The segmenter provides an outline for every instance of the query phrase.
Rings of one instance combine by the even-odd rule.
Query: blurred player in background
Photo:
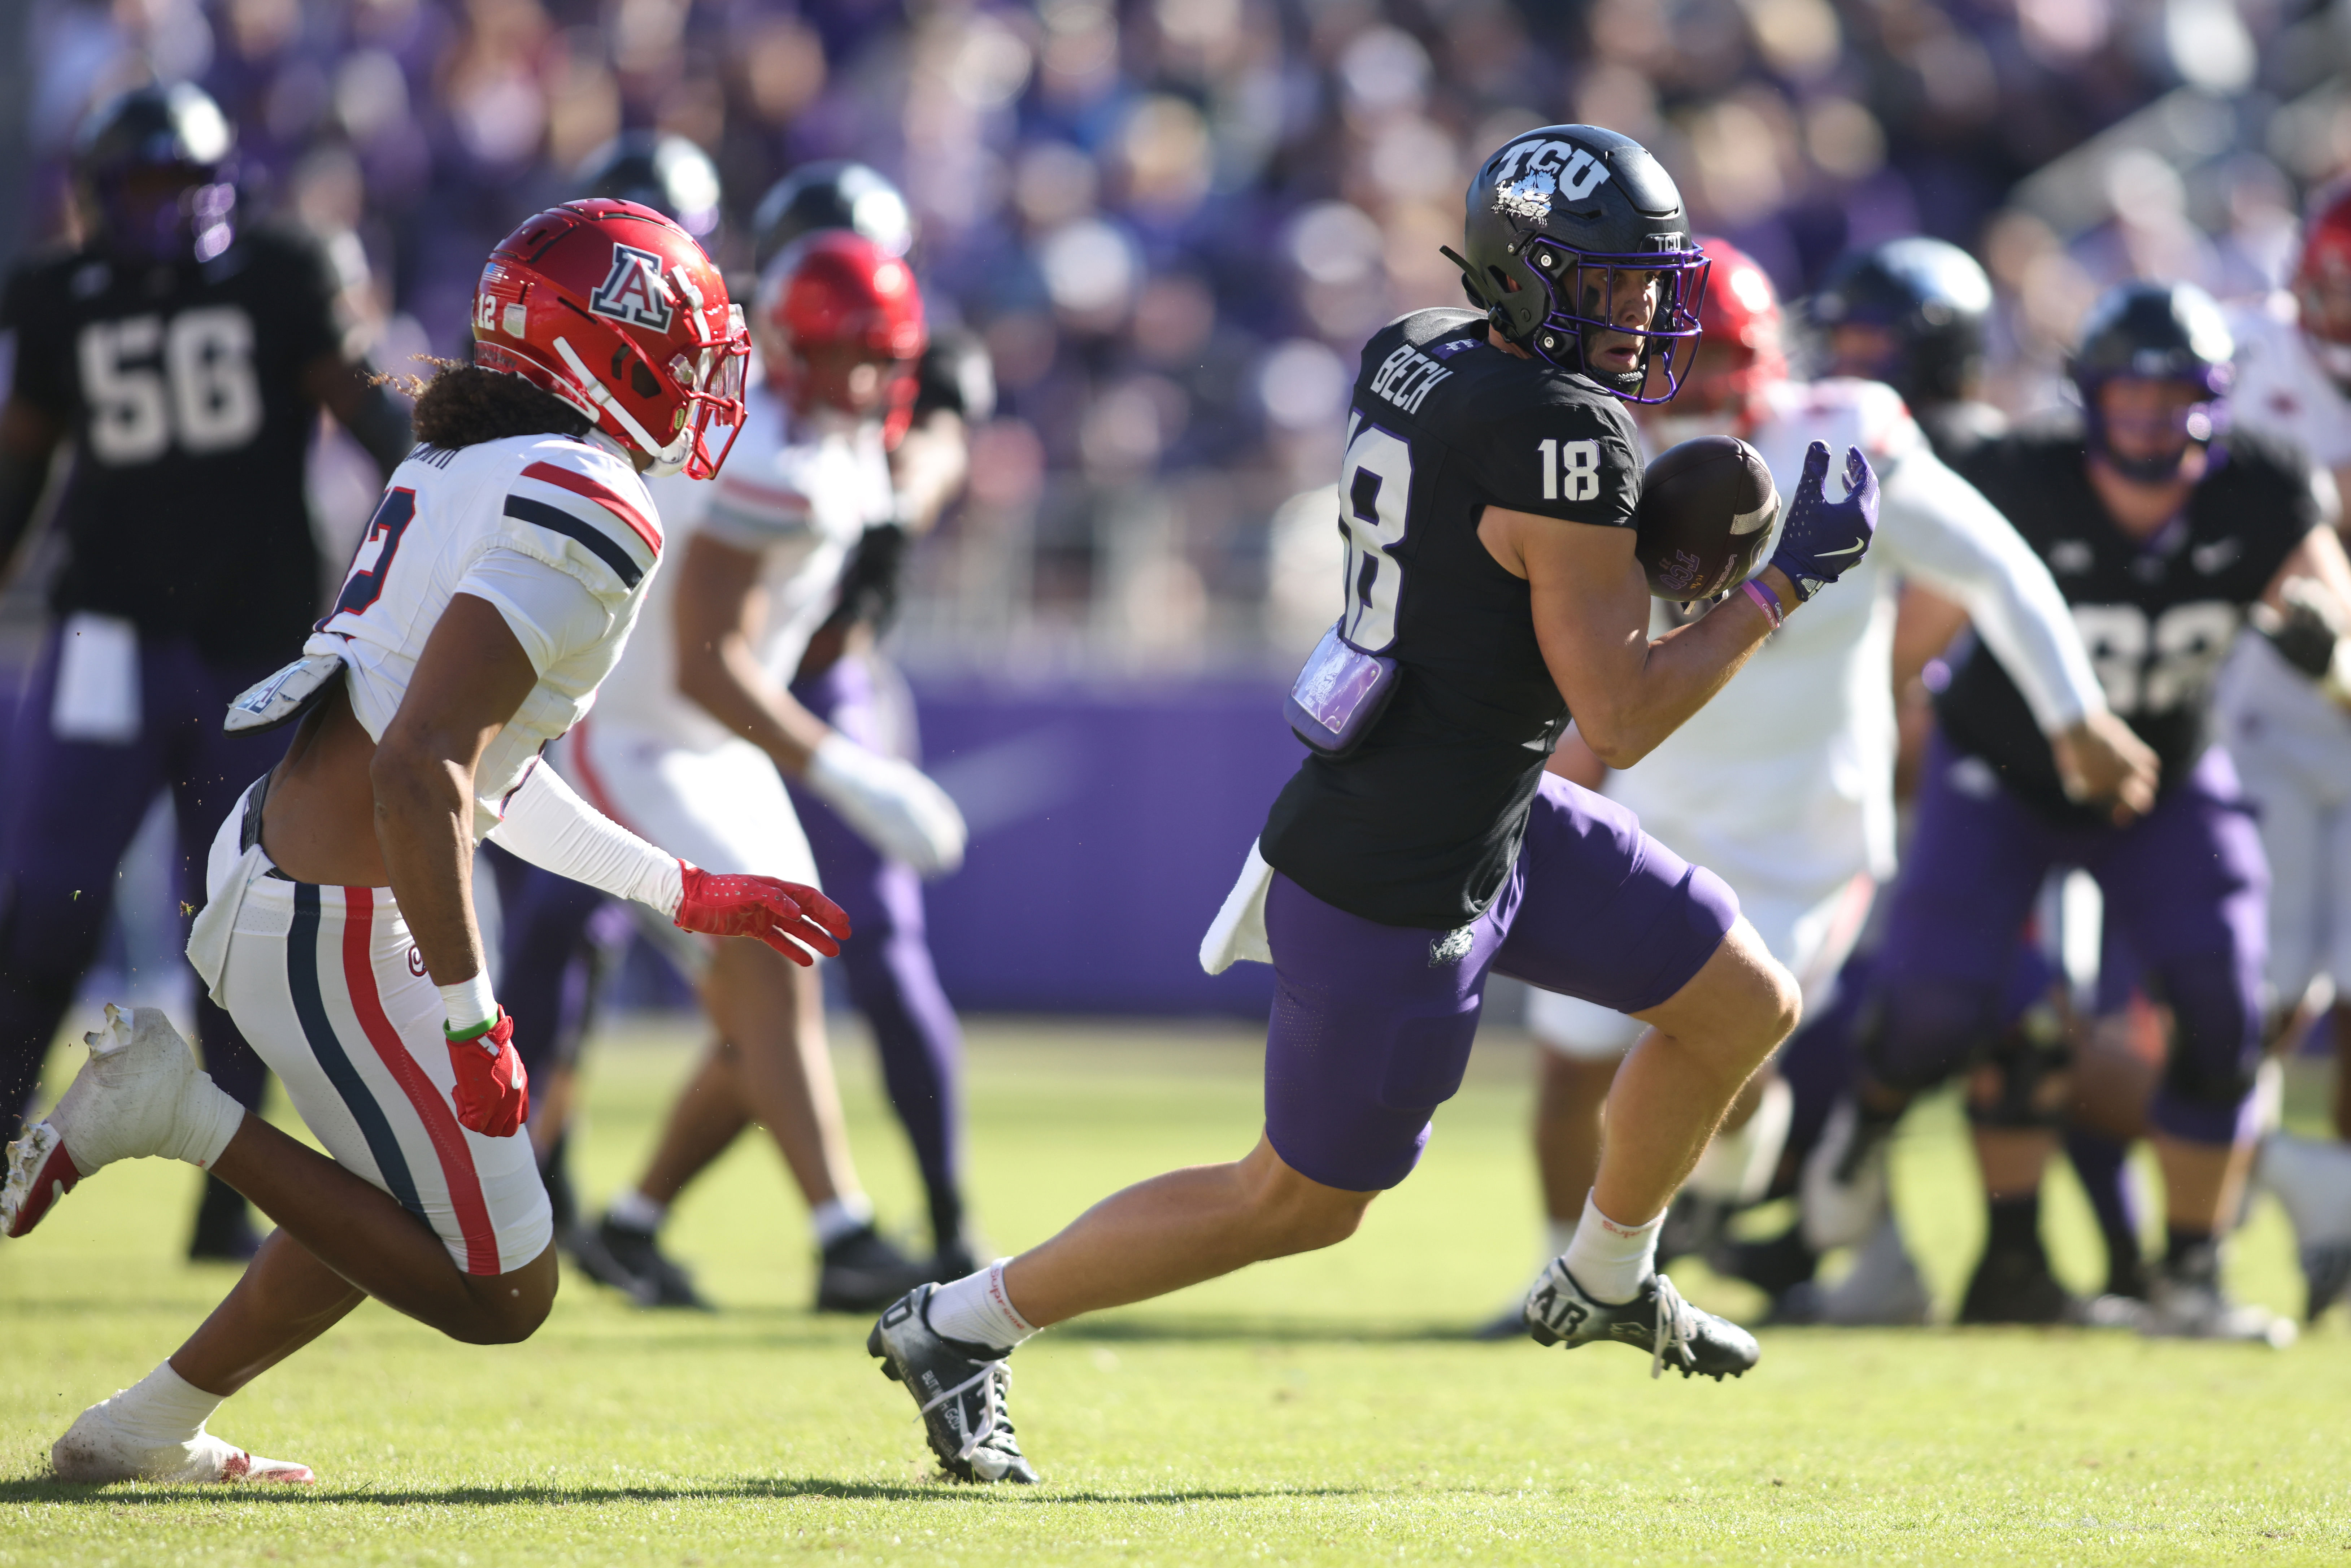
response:
[[[1631,812],[1543,771],[1572,710],[1598,755],[1629,766],[1712,697],[1782,619],[1862,557],[1873,525],[1874,484],[1860,453],[1848,454],[1846,500],[1825,503],[1826,448],[1814,448],[1772,562],[1746,591],[1655,643],[1633,525],[1644,475],[1625,400],[1672,396],[1695,343],[1706,271],[1671,179],[1637,142],[1598,127],[1554,126],[1525,133],[1489,156],[1470,185],[1460,267],[1476,311],[1418,310],[1378,331],[1364,350],[1339,489],[1350,549],[1345,610],[1301,686],[1355,693],[1277,802],[1201,952],[1212,972],[1244,956],[1274,963],[1280,983],[1267,1046],[1265,1130],[1240,1161],[1174,1172],[1109,1197],[1040,1248],[942,1286],[922,1286],[883,1313],[866,1346],[919,1405],[933,1453],[964,1480],[1033,1482],[1005,1409],[1010,1351],[1041,1326],[1343,1240],[1419,1159],[1435,1110],[1458,1088],[1489,971],[1611,1003],[1657,1026],[1626,1061],[1611,1103],[1607,1141],[1576,1234],[1528,1295],[1523,1321],[1539,1343],[1626,1343],[1685,1374],[1740,1375],[1758,1356],[1744,1330],[1685,1303],[1653,1262],[1665,1207],[1738,1090],[1795,1022],[1797,991],[1720,881],[1645,834]]]
[[[16,335],[14,383],[0,415],[0,571],[28,531],[57,446],[70,441],[75,455],[57,508],[66,559],[49,595],[55,618],[5,747],[5,820],[0,820],[0,1134],[15,1135],[47,1051],[101,940],[120,858],[160,790],[172,791],[183,902],[202,902],[201,851],[242,784],[270,758],[228,744],[216,721],[228,698],[271,669],[316,620],[320,573],[305,488],[306,460],[321,408],[334,413],[389,475],[411,444],[406,405],[371,382],[332,263],[305,232],[251,222],[238,208],[234,131],[207,94],[182,83],[137,89],[94,110],[76,141],[73,171],[82,243],[20,264],[0,297],[0,329]],[[200,998],[195,1030],[216,1078],[241,1105],[258,1108],[266,1073],[225,1013]],[[257,1240],[243,1198],[208,1179],[189,1251],[195,1258],[249,1258]]]
[[[2267,868],[2229,755],[2208,734],[2214,675],[2252,605],[2281,606],[2287,583],[2305,577],[2351,604],[2351,576],[2300,455],[2223,424],[2234,345],[2217,306],[2192,285],[2136,282],[2117,287],[2093,308],[2070,370],[2084,403],[2084,428],[2016,434],[1980,446],[1965,470],[2032,544],[2064,592],[2112,706],[2156,752],[2163,771],[2152,810],[2103,809],[2075,798],[2011,676],[1988,648],[1970,653],[1937,704],[1941,727],[1924,769],[1917,830],[1860,1030],[1863,1071],[1806,1167],[1806,1220],[1848,1239],[1883,1200],[1886,1135],[1914,1096],[1973,1060],[1996,1035],[2002,983],[2032,901],[2053,865],[2078,865],[2097,879],[2113,925],[2171,1015],[2168,1061],[2147,1117],[2165,1181],[2168,1241],[2141,1324],[2148,1333],[2283,1342],[2291,1328],[2229,1301],[2219,1285],[2219,1239],[2234,1213],[2252,1147],[2252,1082],[2262,1047]],[[2039,1180],[2056,1132],[2021,1114],[1999,1139],[1979,1139],[1993,1214],[1986,1254],[2037,1259]],[[2039,1083],[2019,1083],[2010,1097],[2034,1110],[2063,1102],[2066,1090],[2053,1061]]]
[[[2087,798],[2152,800],[2154,757],[2110,711],[2054,582],[2028,546],[1980,495],[1938,459],[1890,386],[1843,377],[1807,383],[1791,377],[1773,286],[1755,262],[1722,240],[1700,241],[1712,264],[1701,319],[1705,334],[1684,388],[1672,402],[1642,412],[1643,436],[1654,451],[1702,434],[1730,434],[1751,443],[1776,474],[1798,474],[1810,444],[1862,449],[1881,479],[1879,528],[1869,557],[1844,579],[1845,589],[1768,640],[1724,700],[1702,708],[1630,772],[1609,771],[1571,727],[1550,767],[1634,810],[1649,833],[1729,882],[1758,935],[1803,988],[1808,1015],[1823,1008],[1896,857],[1893,788],[1895,712],[1888,678],[1898,580],[1927,582],[1967,606],[2030,693],[2032,714]],[[1531,997],[1527,1024],[1541,1046],[1536,1145],[1554,1256],[1572,1232],[1599,1160],[1603,1109],[1618,1065],[1646,1027],[1621,1012],[1541,990]],[[1660,1256],[1709,1249],[1731,1208],[1761,1199],[1777,1172],[1792,1110],[1789,1088],[1768,1070],[1750,1082],[1690,1177]],[[1895,1232],[1870,1320],[1922,1322],[1928,1297]],[[1661,601],[1651,630],[1661,635],[1677,618]]]
[[[645,628],[608,684],[595,717],[566,737],[558,766],[617,820],[692,847],[718,865],[788,863],[811,882],[818,873],[782,780],[793,777],[930,872],[959,864],[964,826],[951,801],[909,764],[867,748],[804,709],[789,693],[812,632],[832,611],[842,567],[868,528],[896,510],[886,450],[925,339],[920,294],[905,263],[855,232],[826,228],[787,246],[768,264],[754,315],[765,392],[747,409],[744,449],[706,498],[664,492],[664,516],[680,538],[674,575],[648,601]],[[882,1239],[854,1174],[825,1041],[822,996],[813,973],[722,946],[700,977],[704,1002],[722,1037],[681,1095],[646,1171],[576,1243],[582,1261],[601,1279],[618,1277],[653,1304],[698,1304],[690,1277],[658,1248],[658,1228],[680,1192],[748,1120],[769,1127],[808,1202],[820,1255],[819,1311],[871,1311],[931,1272]]]
[[[1822,375],[1882,383],[1896,390],[1940,459],[1954,464],[1972,446],[2006,432],[2006,414],[1980,397],[1987,325],[1994,304],[1991,281],[1973,257],[1953,245],[1926,236],[1908,236],[1848,254],[1834,264],[1805,311],[1818,337]]]
[[[493,252],[475,294],[474,365],[445,365],[416,402],[418,445],[396,471],[330,612],[296,661],[230,705],[232,727],[300,720],[284,762],[248,789],[214,839],[189,959],[272,1066],[327,1156],[249,1114],[202,1073],[162,1012],[110,1013],[89,1061],[46,1119],[12,1146],[0,1199],[0,1231],[23,1236],[79,1180],[120,1158],[172,1156],[214,1170],[278,1222],[235,1288],[196,1333],[137,1386],[86,1409],[51,1449],[57,1476],[73,1481],[313,1479],[307,1466],[256,1458],[204,1430],[223,1399],[323,1333],[371,1295],[462,1342],[490,1344],[527,1339],[549,1312],[558,1281],[549,1203],[524,1127],[529,1090],[488,977],[472,896],[474,850],[490,834],[527,860],[650,905],[681,926],[810,962],[848,933],[838,911],[805,885],[700,871],[601,818],[539,762],[540,748],[579,721],[620,653],[662,559],[664,540],[641,474],[715,475],[741,421],[742,314],[694,238],[648,208],[592,200],[539,214]]]

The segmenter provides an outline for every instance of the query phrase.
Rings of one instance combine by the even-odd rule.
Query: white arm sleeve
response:
[[[474,560],[454,590],[484,600],[498,611],[539,674],[568,656],[594,646],[609,633],[613,613],[576,578],[517,549],[494,545]]]
[[[2059,732],[2108,706],[2066,604],[2046,567],[2000,512],[1978,490],[1922,446],[1905,455],[1882,487],[1880,547],[1895,570],[1955,599],[1969,612],[1980,634],[2011,675],[2044,733]]]
[[[684,893],[681,862],[599,813],[542,761],[534,764],[507,800],[504,817],[488,837],[529,862],[611,894],[643,903],[674,919]]]

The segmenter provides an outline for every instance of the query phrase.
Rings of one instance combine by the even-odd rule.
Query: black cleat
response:
[[[1724,1240],[1707,1254],[1707,1262],[1717,1273],[1745,1281],[1776,1299],[1785,1296],[1798,1285],[1812,1282],[1817,1270],[1820,1257],[1805,1243],[1801,1224],[1793,1224],[1779,1236],[1758,1241]]]
[[[822,1249],[815,1312],[862,1313],[878,1311],[917,1285],[932,1279],[929,1260],[911,1260],[868,1225],[836,1240]]]
[[[1040,1479],[1019,1448],[1007,1406],[1010,1377],[1006,1353],[942,1338],[928,1326],[925,1309],[935,1287],[926,1281],[893,1302],[876,1322],[865,1343],[869,1354],[882,1361],[882,1374],[904,1386],[917,1404],[929,1446],[949,1476],[967,1482],[1034,1484]]]
[[[256,1253],[263,1237],[254,1222],[247,1199],[217,1177],[207,1173],[187,1255],[190,1262],[249,1262]]]
[[[688,1270],[662,1253],[655,1234],[626,1226],[607,1216],[593,1226],[579,1226],[571,1235],[571,1249],[575,1262],[592,1279],[623,1291],[640,1307],[716,1312],[716,1308],[695,1287]]]
[[[2045,1252],[2038,1246],[1986,1250],[1974,1271],[1956,1319],[1961,1324],[2044,1324],[2082,1323],[2088,1320],[2086,1305],[2056,1280],[2050,1269]]]
[[[1706,1257],[1719,1244],[1733,1207],[1728,1200],[1694,1194],[1686,1190],[1674,1196],[1659,1230],[1656,1262],[1661,1268],[1687,1256]]]
[[[2314,1322],[2351,1287],[2351,1241],[2304,1246],[2298,1251],[2306,1285],[2305,1320]]]
[[[1563,1260],[1555,1260],[1538,1280],[1528,1296],[1523,1313],[1528,1332],[1540,1344],[1574,1347],[1598,1341],[1612,1341],[1651,1351],[1653,1379],[1670,1365],[1684,1375],[1739,1376],[1757,1364],[1761,1352],[1753,1337],[1737,1324],[1686,1303],[1665,1274],[1653,1274],[1635,1298],[1625,1303],[1603,1303],[1589,1297],[1564,1267]]]

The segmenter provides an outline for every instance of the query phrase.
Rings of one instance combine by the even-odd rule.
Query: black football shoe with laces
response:
[[[901,1384],[916,1402],[929,1447],[949,1477],[967,1482],[1034,1484],[1040,1479],[1019,1448],[1008,1406],[1010,1376],[1006,1352],[941,1337],[929,1327],[925,1309],[936,1287],[926,1282],[906,1292],[883,1312],[865,1342],[868,1354],[881,1360],[883,1375]]]
[[[2088,1322],[2087,1304],[2073,1294],[2053,1275],[2044,1250],[2037,1247],[1988,1249],[1972,1275],[1957,1318],[1963,1324],[2043,1324],[2083,1323]]]
[[[1631,1301],[1606,1304],[1590,1298],[1560,1260],[1555,1259],[1531,1288],[1523,1311],[1528,1332],[1540,1344],[1575,1347],[1604,1340],[1651,1351],[1653,1379],[1670,1368],[1689,1375],[1740,1376],[1758,1363],[1761,1350],[1753,1337],[1737,1324],[1686,1303],[1666,1274],[1652,1274]]]
[[[869,1224],[822,1248],[815,1312],[861,1314],[879,1311],[914,1286],[931,1280],[929,1260],[911,1260]]]
[[[696,1289],[689,1270],[662,1252],[655,1233],[623,1225],[607,1215],[593,1226],[580,1226],[571,1236],[573,1260],[590,1278],[623,1291],[640,1307],[716,1312],[716,1306]]]

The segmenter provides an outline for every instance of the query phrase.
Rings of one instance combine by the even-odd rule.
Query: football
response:
[[[1756,556],[1771,535],[1780,504],[1770,472],[1756,449],[1734,436],[1708,435],[1685,441],[1648,463],[1636,511],[1636,551],[1656,597],[1678,601],[1710,599],[1737,586],[1751,570]]]

